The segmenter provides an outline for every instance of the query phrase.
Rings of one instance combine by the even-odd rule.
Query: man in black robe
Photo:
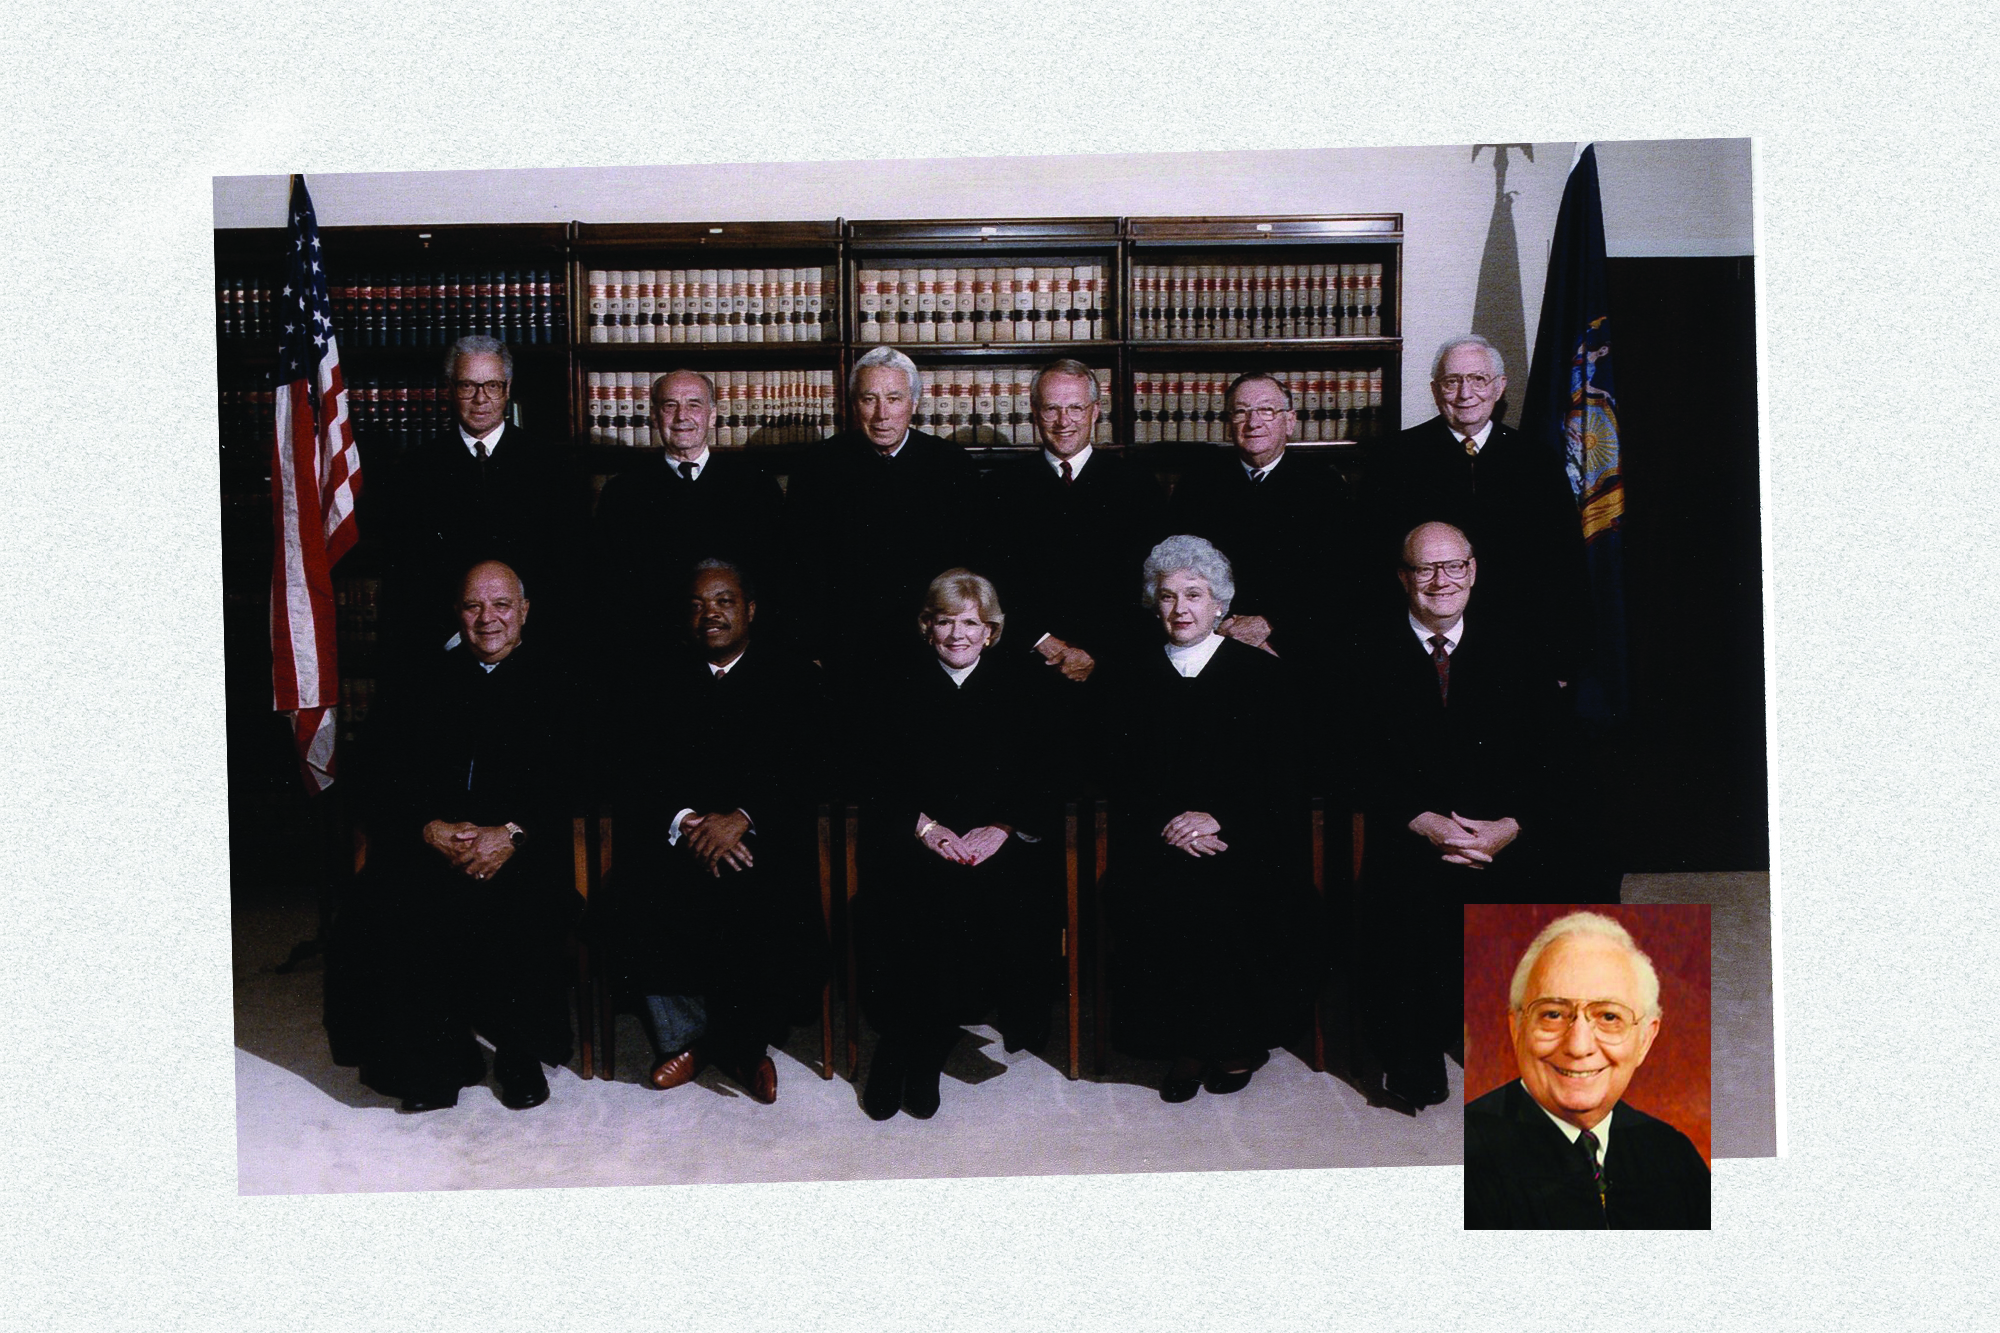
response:
[[[1568,841],[1560,808],[1563,728],[1557,687],[1496,616],[1467,612],[1483,568],[1462,531],[1430,522],[1407,534],[1399,573],[1406,604],[1392,623],[1378,623],[1360,649],[1358,681],[1367,731],[1358,785],[1365,815],[1364,863],[1359,905],[1370,980],[1368,1003],[1390,1094],[1418,1108],[1447,1097],[1443,1051],[1457,1044],[1464,905],[1467,901],[1548,901],[1563,865]]]
[[[757,610],[753,581],[727,560],[698,562],[688,587],[684,622],[693,645],[665,658],[636,658],[618,710],[622,758],[614,791],[617,866],[604,892],[615,985],[643,999],[659,1055],[651,1081],[662,1089],[681,1086],[712,1063],[763,1104],[776,1100],[776,1068],[767,1047],[782,1042],[788,1020],[814,1006],[824,974],[824,942],[815,893],[814,801],[817,795],[820,705],[816,670],[752,639]]]
[[[449,604],[457,578],[475,561],[494,558],[508,563],[536,594],[541,656],[568,645],[584,621],[578,601],[578,564],[585,550],[588,498],[583,482],[567,468],[555,445],[506,421],[513,377],[513,357],[504,343],[480,334],[459,339],[446,353],[445,371],[456,421],[448,432],[420,443],[387,470],[380,514],[384,527],[383,637],[394,661],[434,655],[455,628],[435,610]]]
[[[595,524],[600,640],[616,652],[655,656],[680,643],[684,627],[678,617],[634,616],[627,600],[639,589],[682,588],[700,558],[724,558],[744,570],[760,590],[759,638],[773,643],[781,600],[772,597],[780,577],[782,490],[756,460],[741,452],[711,448],[717,415],[714,390],[708,376],[682,368],[657,377],[651,385],[651,427],[655,443],[664,448],[664,459],[652,459],[607,481],[599,501]]]
[[[786,511],[799,573],[808,655],[825,665],[845,698],[857,695],[884,651],[911,639],[931,580],[946,569],[972,564],[980,549],[980,505],[976,469],[960,446],[909,427],[919,389],[918,370],[906,355],[881,346],[859,357],[848,381],[857,428],[815,447],[791,478]]]
[[[1419,524],[1438,520],[1459,527],[1480,550],[1483,609],[1507,620],[1557,680],[1576,680],[1587,645],[1588,586],[1579,513],[1561,459],[1494,418],[1508,383],[1500,353],[1483,338],[1467,335],[1444,342],[1433,360],[1431,388],[1440,415],[1401,433],[1389,450],[1372,460],[1367,495],[1371,567],[1390,560],[1403,535]]]
[[[1529,946],[1509,999],[1509,1026],[1521,1078],[1470,1102],[1465,1109],[1465,1224],[1467,1228],[1572,1229],[1707,1229],[1710,1224],[1710,1173],[1700,1153],[1682,1132],[1622,1101],[1660,1031],[1659,983],[1651,963],[1622,925],[1596,913],[1573,913],[1547,925]]]
[[[988,477],[990,559],[986,565],[1016,630],[1018,650],[1032,650],[1070,682],[1086,682],[1101,659],[1157,637],[1157,628],[1132,595],[1145,555],[1164,534],[1164,500],[1151,471],[1091,446],[1098,417],[1100,385],[1088,365],[1064,358],[1043,368],[1032,383],[1031,400],[1041,457],[996,468]]]
[[[382,774],[372,794],[369,863],[336,929],[326,1022],[338,1064],[359,1064],[361,1081],[417,1112],[455,1105],[459,1089],[484,1079],[485,1062],[472,1036],[475,1027],[492,1040],[502,1103],[518,1110],[538,1105],[550,1095],[542,1065],[566,1062],[571,1039],[561,962],[568,926],[580,905],[571,870],[571,725],[558,679],[543,656],[520,641],[530,605],[521,581],[507,565],[485,561],[466,573],[457,602],[461,645],[420,662],[396,694],[384,693]]]
[[[1289,660],[1295,678],[1304,684],[1305,722],[1313,758],[1308,782],[1319,791],[1343,792],[1350,745],[1331,705],[1345,694],[1346,636],[1353,617],[1357,543],[1347,484],[1325,458],[1287,450],[1298,424],[1287,387],[1276,377],[1253,373],[1234,380],[1227,392],[1228,428],[1234,448],[1189,471],[1176,485],[1168,518],[1168,531],[1202,536],[1220,549],[1233,565],[1238,593],[1230,615],[1217,629],[1227,637]]]

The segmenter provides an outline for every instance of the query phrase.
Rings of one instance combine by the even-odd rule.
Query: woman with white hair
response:
[[[862,889],[854,905],[863,1008],[880,1036],[863,1093],[864,1111],[882,1121],[902,1110],[921,1120],[939,1110],[939,1075],[966,1022],[980,1022],[995,1001],[1007,1050],[1040,1046],[1049,1030],[1048,960],[1056,938],[1051,807],[1036,763],[1047,685],[1015,655],[993,652],[1007,621],[991,581],[960,567],[932,579],[917,624],[925,649],[881,676],[870,722],[872,779],[862,808]]]
[[[1287,669],[1276,657],[1216,633],[1234,594],[1233,570],[1224,554],[1203,539],[1180,534],[1157,544],[1144,563],[1144,599],[1160,619],[1166,643],[1128,663],[1118,696],[1110,900],[1114,962],[1113,1035],[1122,1050],[1172,1061],[1159,1093],[1168,1102],[1239,1091],[1278,1046],[1302,1029],[1319,969],[1319,905],[1309,880],[1308,818],[1298,741],[1302,728]]]

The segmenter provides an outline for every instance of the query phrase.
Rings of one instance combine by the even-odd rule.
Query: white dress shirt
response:
[[[1060,476],[1062,462],[1067,461],[1071,467],[1072,481],[1080,475],[1093,453],[1093,447],[1087,443],[1074,455],[1067,460],[1060,459],[1051,451],[1045,448],[1042,452],[1046,463],[1053,472]]]
[[[1408,623],[1417,636],[1426,656],[1433,652],[1431,641],[1436,632],[1421,623],[1413,614],[1408,614]],[[1456,653],[1463,635],[1463,616],[1441,633],[1446,641],[1446,652],[1448,657]]]
[[[1460,442],[1462,449],[1464,440],[1470,438],[1473,444],[1475,455],[1484,448],[1493,429],[1493,422],[1491,418],[1476,432],[1468,436],[1454,429],[1451,434]]]
[[[706,468],[710,457],[710,450],[705,444],[694,458],[685,462],[679,459],[670,457],[668,461],[671,468],[689,480],[696,480]],[[688,477],[685,470],[689,463],[693,464],[693,475]]]
[[[1285,452],[1282,446],[1277,456],[1271,462],[1261,467],[1252,467],[1239,456],[1237,461],[1249,478],[1254,482],[1260,481],[1276,468],[1284,459]]]
[[[484,443],[489,457],[497,451],[497,444],[506,427],[504,420],[483,437],[475,437],[465,430],[462,424],[458,427],[462,442],[470,455],[477,457],[479,444]]]
[[[952,680],[955,687],[961,687],[965,681],[980,664],[976,658],[972,663],[963,668],[954,668],[939,658],[939,665]]]

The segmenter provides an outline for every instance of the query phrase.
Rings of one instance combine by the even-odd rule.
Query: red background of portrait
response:
[[[1622,1100],[1682,1130],[1708,1162],[1711,1142],[1710,1063],[1710,918],[1708,905],[1539,905],[1475,904],[1465,907],[1465,1020],[1467,1027],[1465,1090],[1469,1101],[1520,1076],[1506,1022],[1509,985],[1521,954],[1543,925],[1574,910],[1593,910],[1619,921],[1652,960],[1661,984],[1662,1028],[1643,1065],[1635,1075]]]

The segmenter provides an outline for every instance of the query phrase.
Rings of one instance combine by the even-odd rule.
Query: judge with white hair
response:
[[[1171,1061],[1159,1090],[1169,1103],[1242,1090],[1276,1047],[1302,1032],[1322,962],[1318,902],[1312,887],[1300,706],[1287,662],[1217,632],[1235,593],[1232,565],[1219,549],[1199,537],[1178,534],[1155,546],[1144,564],[1144,596],[1159,618],[1166,641],[1122,665],[1105,750],[1113,759],[1109,906],[1113,965],[1112,1039],[1127,1052]]]
[[[1623,1101],[1629,1086],[1660,1035],[1663,1019],[1655,967],[1624,926],[1602,913],[1574,912],[1551,921],[1534,937],[1517,965],[1510,988],[1507,1021],[1521,1078],[1467,1104],[1465,1128],[1467,1229],[1708,1229],[1710,1171],[1698,1151],[1683,1132]]]

